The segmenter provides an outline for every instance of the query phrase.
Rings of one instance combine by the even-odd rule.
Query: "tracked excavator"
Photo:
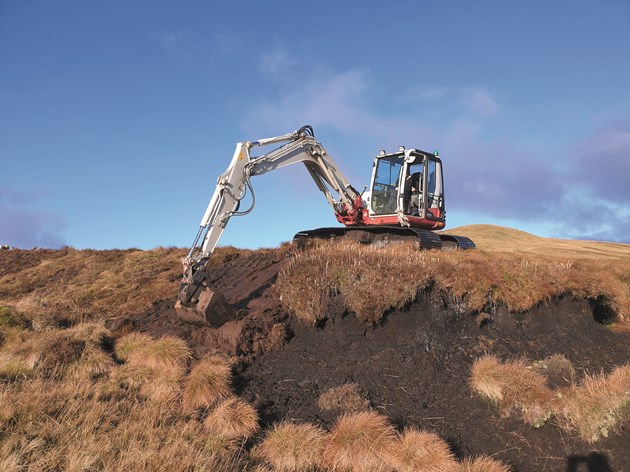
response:
[[[183,260],[183,275],[175,308],[179,317],[192,323],[217,327],[237,316],[220,293],[209,290],[205,267],[231,217],[246,215],[252,211],[255,201],[251,178],[293,164],[302,163],[330,204],[337,220],[342,226],[299,231],[293,239],[299,248],[315,238],[348,238],[368,244],[383,245],[398,242],[411,241],[421,249],[474,249],[474,242],[465,237],[433,232],[443,229],[446,223],[442,162],[437,152],[431,153],[416,149],[401,148],[391,154],[381,150],[374,160],[370,188],[360,193],[349,183],[322,145],[315,137],[312,126],[306,125],[296,131],[280,136],[237,143],[232,160],[226,171],[218,177],[217,186],[200,223],[200,227],[188,254]],[[276,145],[272,150],[259,156],[252,156],[253,148]],[[241,210],[240,204],[249,191],[251,203],[249,209]]]

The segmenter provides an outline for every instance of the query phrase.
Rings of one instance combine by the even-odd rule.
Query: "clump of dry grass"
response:
[[[155,369],[182,368],[186,367],[191,357],[191,353],[190,349],[185,341],[179,338],[172,336],[166,336],[155,340],[149,336],[141,333],[133,332],[122,337],[116,342],[115,349],[115,353],[118,359],[130,364],[146,366]]]
[[[185,341],[176,337],[166,336],[155,340],[147,335],[133,332],[119,338],[115,346],[115,352],[118,359],[125,361],[125,365],[120,368],[113,377],[114,382],[139,394],[144,398],[156,403],[174,401],[181,393],[181,387],[180,383],[188,363],[191,358],[191,351]]]
[[[560,426],[570,431],[577,431],[582,439],[592,443],[618,429],[622,422],[630,418],[630,364],[616,368],[608,375],[586,375],[580,384],[574,384],[572,377],[570,387],[563,387],[552,391],[544,385],[545,378],[533,370],[551,371],[572,376],[574,371],[570,362],[562,356],[552,356],[542,361],[533,363],[534,368],[528,368],[524,360],[520,360],[503,363],[491,356],[485,356],[474,362],[471,373],[471,387],[476,393],[498,405],[501,415],[509,415],[512,410],[518,410],[526,423],[538,427],[545,423],[552,414],[558,419]]]
[[[411,428],[408,428],[403,431],[385,454],[387,464],[400,472],[452,472],[456,469],[457,463],[447,443],[436,434]]]
[[[466,458],[454,469],[457,472],[510,472],[510,468],[498,460],[484,456],[478,456],[480,457]]]
[[[198,362],[191,370],[190,374],[185,378],[184,385],[183,398],[182,400],[184,409],[188,411],[200,408],[206,408],[214,405],[231,395],[231,366],[227,360],[218,356],[212,356]]]
[[[363,395],[358,384],[354,383],[351,383],[332,388],[321,394],[318,400],[318,406],[322,411],[326,411],[340,413],[350,413],[368,410],[369,406],[369,401]]]
[[[254,455],[272,466],[275,470],[282,472],[311,470],[320,462],[324,438],[324,432],[319,428],[310,424],[298,424],[283,422],[276,425],[266,433],[261,443],[255,448]]]
[[[229,397],[208,413],[203,423],[205,429],[213,434],[232,439],[248,439],[258,431],[258,415],[255,409],[249,404],[235,397]]]
[[[154,340],[148,335],[137,332],[132,332],[121,337],[116,341],[114,351],[117,358],[121,361],[127,361],[132,353],[138,349],[151,344]]]
[[[573,387],[561,400],[557,408],[556,415],[561,421],[561,425],[570,430],[577,430],[581,438],[592,443],[608,435],[619,427],[622,422],[630,417],[630,365],[615,368],[609,375],[586,375],[581,384]]]
[[[529,369],[524,359],[502,363],[494,356],[484,356],[474,362],[471,371],[471,387],[476,393],[498,405],[501,416],[509,416],[512,411],[517,410],[525,422],[535,427],[539,427],[546,423],[552,413],[551,405],[554,398],[552,391],[547,388],[545,378]]]
[[[155,369],[166,369],[173,368],[178,369],[186,367],[191,358],[191,351],[186,342],[182,339],[172,336],[165,336],[149,343],[142,345],[130,352],[127,361],[128,363],[145,365]]]
[[[86,324],[84,326],[68,329],[55,329],[43,332],[23,331],[15,333],[8,339],[0,352],[0,376],[13,380],[36,376],[63,378],[69,374],[81,376],[82,370],[87,379],[94,375],[105,374],[113,364],[113,360],[101,347],[105,329],[98,325]]]
[[[396,431],[389,423],[387,418],[374,412],[361,412],[352,414],[343,414],[337,421],[331,430],[325,437],[325,443],[322,456],[322,466],[335,470],[376,471],[385,469],[384,454],[391,448],[396,436]]]

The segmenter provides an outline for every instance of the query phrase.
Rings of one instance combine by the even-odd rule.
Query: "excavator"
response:
[[[250,178],[297,163],[303,163],[319,189],[325,196],[341,226],[301,231],[293,237],[297,246],[302,247],[314,239],[348,238],[367,244],[380,245],[410,241],[421,249],[475,249],[475,244],[468,238],[434,231],[444,229],[446,222],[442,162],[437,152],[431,153],[416,149],[407,149],[402,146],[392,154],[381,150],[374,160],[370,188],[359,192],[350,184],[323,146],[316,138],[312,126],[306,125],[296,131],[280,136],[237,143],[231,162],[226,171],[218,177],[215,191],[201,220],[199,229],[189,252],[183,259],[183,274],[175,307],[177,314],[181,319],[197,324],[218,327],[237,316],[221,294],[208,288],[205,266],[216,247],[231,217],[248,215],[253,209],[256,200]],[[251,156],[255,147],[274,146],[272,150],[259,156]],[[241,211],[240,204],[249,191],[251,202],[249,208]]]

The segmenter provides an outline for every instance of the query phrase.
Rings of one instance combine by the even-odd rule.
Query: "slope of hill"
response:
[[[516,229],[492,225],[484,225],[478,224],[459,227],[450,229],[446,232],[469,237],[474,240],[479,250],[490,251],[523,252],[532,254],[547,255],[571,258],[630,258],[630,245],[626,244],[578,240],[571,240],[539,237]]]
[[[546,470],[622,470],[630,461],[628,417],[630,382],[624,377],[630,356],[628,325],[630,303],[630,245],[551,240],[500,227],[479,225],[451,230],[475,239],[479,252],[417,252],[407,246],[373,249],[350,243],[329,243],[295,255],[290,247],[256,251],[220,248],[211,260],[210,287],[222,292],[241,316],[218,329],[188,325],[175,317],[173,304],[180,274],[181,249],[106,251],[46,250],[0,251],[0,402],[9,406],[0,412],[0,469],[120,470],[182,468],[193,470],[280,470],[292,461],[273,448],[277,422],[305,423],[314,445],[300,467],[306,470],[328,470],[343,415],[367,409],[383,415],[380,424],[392,442],[383,450],[369,447],[360,454],[386,470],[408,470],[392,454],[419,429],[433,435],[459,463],[469,456],[491,456],[519,472]],[[507,364],[514,358],[528,359],[532,369],[546,368],[547,398],[536,428],[527,422],[528,402],[504,390],[517,406],[483,400],[471,387],[472,368],[488,354]],[[603,422],[594,436],[583,436],[573,405],[560,399],[582,399],[586,409],[605,398]],[[551,372],[551,359],[561,358],[564,370]],[[585,403],[580,393],[587,390],[595,396]],[[594,381],[608,390],[597,392]]]

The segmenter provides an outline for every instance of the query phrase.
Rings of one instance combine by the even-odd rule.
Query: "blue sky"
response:
[[[399,145],[439,151],[444,161],[448,226],[487,223],[514,227],[543,236],[630,242],[630,4],[626,1],[483,1],[297,2],[189,1],[59,1],[0,0],[0,242],[20,247],[143,248],[190,245],[220,173],[228,166],[236,142],[283,134],[308,123],[356,189],[369,183],[372,159],[379,149],[395,150]],[[253,178],[257,207],[246,217],[232,219],[220,243],[245,247],[273,246],[291,239],[296,231],[337,224],[332,211],[301,165]]]

